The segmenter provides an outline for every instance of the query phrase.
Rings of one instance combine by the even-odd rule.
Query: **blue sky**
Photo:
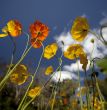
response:
[[[99,24],[101,20],[107,16],[107,0],[0,0],[0,22],[3,18],[3,22],[0,25],[0,29],[5,25],[7,21],[11,19],[15,19],[19,20],[22,24],[23,25],[23,29],[27,32],[29,32],[29,25],[35,21],[35,20],[39,20],[48,25],[51,31],[48,37],[44,43],[44,45],[46,45],[50,43],[55,41],[55,37],[61,35],[61,33],[66,32],[64,31],[69,32],[70,28],[71,28],[72,22],[77,16],[81,16],[84,15],[88,18],[91,28],[97,28],[100,26]],[[7,62],[9,62],[11,56],[11,52],[13,47],[9,38],[2,38],[4,39],[0,39],[0,58],[4,59]],[[34,66],[36,65],[38,60],[39,60],[40,54],[43,51],[40,49],[32,49],[24,61],[26,63],[28,63],[28,65]],[[17,61],[21,54],[24,48],[26,39],[25,35],[23,35],[19,37],[21,38],[16,38],[17,46],[17,51],[15,55],[15,61]],[[53,59],[50,61],[46,62],[46,59],[42,64],[42,66],[51,64],[53,61],[57,62],[57,61]],[[54,66],[56,66],[56,63],[53,63]]]

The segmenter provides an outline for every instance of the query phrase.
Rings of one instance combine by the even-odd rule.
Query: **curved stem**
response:
[[[19,105],[17,110],[21,110],[20,109],[25,99],[30,88],[33,82],[33,77],[34,76],[30,75],[31,77],[31,81],[27,89],[25,94],[24,95]]]
[[[47,82],[46,80],[46,82],[42,87],[40,91],[41,91],[44,89],[49,82],[53,77],[56,72],[60,69],[61,65],[61,63],[56,70],[51,76],[48,80]],[[22,109],[23,110],[25,110],[31,102],[35,99],[39,92],[39,91],[38,91],[35,97],[30,100]]]
[[[103,37],[90,30],[89,31],[90,33],[97,37],[97,39],[101,41],[103,44],[107,45],[107,41],[106,43],[105,40],[101,39]],[[103,41],[102,42],[102,40],[103,40]]]
[[[11,68],[13,61],[14,55],[16,51],[16,44],[13,38],[9,36],[9,37],[13,44],[14,48],[13,50],[11,59],[9,67],[7,71],[6,76],[8,74]],[[7,82],[5,82],[0,89],[0,92],[2,90],[6,83]]]
[[[104,108],[103,101],[105,101],[103,96],[102,95],[102,94],[99,87],[98,82],[96,75],[93,77],[95,78],[95,82],[96,86],[99,96],[101,102],[102,108],[102,110],[106,110]],[[94,71],[94,60],[93,63],[92,74]]]
[[[27,41],[26,46],[21,57],[24,55],[29,45],[29,42],[30,38],[29,34],[23,31],[23,32],[27,37]]]
[[[107,29],[107,26],[101,26],[100,33],[100,35],[105,45],[107,45],[107,42],[104,38],[102,34],[102,29],[106,27]]]
[[[20,110],[20,108],[22,105],[22,104],[26,97],[28,92],[34,81],[36,75],[41,63],[42,57],[43,59],[44,49],[44,45],[42,43],[41,41],[41,43],[43,48],[43,49],[39,62],[37,67],[35,71],[33,77],[32,75],[32,80],[28,87],[22,100],[20,104],[20,105],[17,110]],[[23,108],[22,107],[22,109],[23,109]]]
[[[2,81],[0,83],[0,87],[1,89],[2,88],[1,90],[0,88],[0,90],[0,92],[3,88],[6,83],[6,82],[14,70],[23,60],[28,53],[32,47],[32,44],[29,48],[28,47],[28,44],[29,40],[29,36],[28,35],[28,39],[26,47],[20,59],[14,67],[10,70],[10,68],[9,66],[8,74],[6,74],[6,75]],[[13,61],[13,56],[16,50],[16,45],[15,48],[14,48],[12,57],[11,64]],[[14,44],[15,46],[15,42],[13,42]],[[34,44],[36,42],[35,40]],[[28,50],[27,51],[27,47],[28,49]]]

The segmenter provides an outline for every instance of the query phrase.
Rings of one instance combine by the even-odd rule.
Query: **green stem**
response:
[[[61,61],[60,68],[59,72],[60,71],[59,75],[60,75],[57,83],[55,89],[54,96],[53,97],[53,101],[52,105],[51,110],[53,110],[55,102],[56,94],[58,89],[58,85],[60,81],[61,75],[61,71],[62,59]],[[60,60],[59,59],[59,61],[60,61]]]
[[[90,33],[97,37],[97,39],[101,41],[103,44],[107,45],[107,43],[102,36],[101,36],[97,34],[91,30],[89,30]],[[102,38],[102,39],[101,40],[101,38]],[[102,40],[103,40],[103,41],[102,42]]]
[[[55,89],[53,100],[51,110],[53,110],[55,101],[56,93],[57,93]]]
[[[78,60],[76,59],[78,70],[78,80],[80,91],[80,102],[81,110],[82,110],[83,104],[82,100],[81,89],[80,78],[79,65]]]
[[[96,75],[95,74],[96,86],[99,94],[100,102],[101,100],[102,110],[105,110],[104,107],[103,101],[105,101],[103,96],[102,95],[102,94],[99,87],[98,82]]]
[[[44,89],[49,82],[53,77],[57,70],[58,71],[59,70],[61,65],[59,65],[55,72],[54,72],[48,80],[49,81],[45,81],[47,82],[42,86],[41,91]],[[25,110],[30,103],[34,100],[39,92],[40,91],[38,91],[35,97],[30,100],[23,108],[22,110]]]
[[[43,48],[43,49],[39,62],[35,72],[34,71],[33,79],[33,81],[35,77],[39,68],[43,57],[44,51],[44,45],[42,43],[41,41],[41,43]]]
[[[41,43],[43,48],[43,49],[39,62],[35,72],[34,73],[33,77],[32,75],[32,80],[28,87],[26,92],[21,102],[20,107],[18,107],[18,110],[20,110],[21,105],[22,106],[23,102],[25,99],[29,90],[33,83],[36,75],[41,63],[42,57],[43,59],[44,49],[44,44],[43,46],[42,41]],[[22,108],[22,109],[23,109],[24,108]]]
[[[6,83],[6,82],[14,70],[21,62],[30,50],[32,47],[31,45],[29,48],[28,47],[29,39],[29,35],[27,35],[28,38],[26,46],[22,55],[20,59],[16,65],[11,69],[11,64],[13,63],[13,59],[16,49],[16,45],[12,38],[11,39],[13,43],[14,47],[13,54],[12,53],[11,63],[8,70],[6,75],[2,81],[0,83],[0,92],[2,90]],[[25,33],[25,32],[24,31],[24,33]],[[28,48],[28,51],[27,49]],[[25,54],[25,55],[24,56],[24,54]]]
[[[19,105],[17,110],[21,110],[20,109],[26,97],[30,87],[31,87],[31,86],[33,82],[33,77],[34,76],[30,75],[31,77],[31,81],[26,91],[26,92],[23,97]]]
[[[28,53],[32,47],[32,44],[26,51],[25,53],[20,59],[17,63],[10,71],[4,78],[0,83],[0,89],[2,86],[8,79],[15,69],[23,60]]]
[[[90,96],[89,91],[88,82],[86,70],[85,69],[85,74],[86,86],[88,92],[86,94],[87,102],[87,106],[88,110],[90,110],[90,105],[91,107],[90,100]]]

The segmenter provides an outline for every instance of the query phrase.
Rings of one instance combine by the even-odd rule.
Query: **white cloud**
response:
[[[78,71],[78,65],[79,65],[79,71],[83,71],[83,69],[82,69],[82,64],[80,64],[80,61],[78,60],[78,62],[77,63],[75,62],[75,63],[72,63],[70,65],[65,65],[63,67],[64,70],[69,71],[73,73]],[[89,62],[87,66],[87,71],[89,69]],[[77,64],[78,63],[78,64]]]
[[[88,57],[88,59],[97,57],[102,58],[106,55],[107,55],[107,48],[102,42],[97,39],[97,37],[91,34],[88,34],[84,41],[81,43],[80,44],[84,47],[84,51],[87,53]],[[70,44],[79,43],[77,42],[74,40],[73,40],[71,35],[70,32],[64,32],[62,33],[58,36],[55,37],[55,39],[61,49],[63,50],[62,48],[63,46],[61,42],[62,40],[64,43],[64,49],[65,51]],[[66,79],[64,78],[73,79],[73,77],[72,76],[76,74],[73,72],[77,72],[78,70],[76,61],[75,63],[71,63],[70,65],[65,64],[63,67],[63,70],[65,70],[60,73],[62,74],[61,77],[62,79],[60,80]],[[105,39],[106,41],[107,39],[107,28],[105,28],[101,31],[103,32],[103,36]],[[107,17],[103,19],[102,19],[100,23],[101,24],[103,24],[103,26],[106,22],[107,24]],[[83,71],[82,68],[82,66],[79,62],[79,70],[82,71]],[[92,30],[94,31],[98,33],[99,33],[99,30],[97,29]],[[95,43],[94,41],[94,45],[91,41],[91,39],[94,39]],[[88,65],[87,69],[89,69],[89,62]],[[74,77],[77,78],[77,76]],[[93,53],[92,51],[93,49]],[[91,55],[92,53],[92,57]]]
[[[70,79],[77,80],[78,78],[79,77],[75,74],[67,71],[60,71],[62,72],[58,71],[59,72],[56,72],[52,79],[57,82],[59,81],[59,77],[61,82],[65,79]]]
[[[107,49],[106,51],[106,46],[100,41],[96,38],[97,37],[91,34],[88,34],[84,41],[81,43],[80,43],[84,48],[84,49],[88,55],[88,57],[89,59],[92,52],[92,51],[94,47],[94,50],[92,56],[95,57],[101,57],[101,58],[105,56],[106,54],[107,56],[107,51],[106,53]],[[55,37],[56,42],[58,42],[60,48],[62,48],[63,46],[61,43],[62,40],[64,42],[64,50],[66,50],[69,45],[72,44],[77,43],[79,43],[72,39],[72,38],[71,34],[69,32],[65,32],[64,34],[64,32],[60,35]],[[107,35],[106,32],[107,34],[107,29],[106,29],[103,34],[104,34],[105,37]],[[93,43],[95,44],[91,43],[91,39],[94,39],[95,42]]]

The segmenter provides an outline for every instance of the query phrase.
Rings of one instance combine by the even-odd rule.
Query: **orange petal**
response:
[[[36,48],[40,48],[42,45],[40,41],[39,40],[35,41],[37,39],[33,38],[32,37],[31,42],[32,47]]]

